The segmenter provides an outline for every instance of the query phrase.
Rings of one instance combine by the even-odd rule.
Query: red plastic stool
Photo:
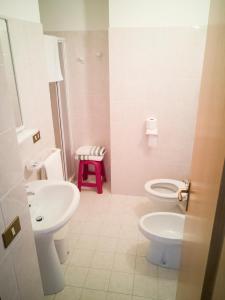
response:
[[[101,194],[102,192],[102,184],[104,180],[106,183],[106,178],[104,164],[103,159],[102,161],[86,160],[81,160],[79,161],[78,178],[78,188],[81,192],[81,188],[82,186],[87,187],[96,187],[97,189],[97,193]],[[88,180],[88,175],[95,175],[96,179],[96,183],[90,182],[85,181]],[[89,169],[89,165],[95,166],[94,167],[94,171],[90,171]]]

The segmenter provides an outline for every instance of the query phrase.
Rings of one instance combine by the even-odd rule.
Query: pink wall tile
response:
[[[146,29],[140,28],[138,29],[111,29],[109,33],[110,96],[111,157],[112,187],[112,193],[132,194],[137,195],[144,193],[144,183],[151,178],[167,177],[181,179],[188,178],[190,168],[196,116],[201,73],[204,50],[205,34],[205,29],[197,30],[189,28],[152,28]],[[159,131],[158,144],[157,148],[148,148],[145,133],[145,119],[150,116],[158,117],[158,125]]]
[[[108,55],[108,35],[107,31],[73,31],[69,32],[51,32],[51,34],[64,37],[66,41],[66,54],[68,79],[69,105],[69,115],[73,147],[72,152],[73,154],[80,145],[105,145],[107,149],[107,154],[105,160],[108,178],[110,178],[110,147],[109,114],[109,108]],[[84,59],[84,63],[79,62],[78,58]],[[100,58],[96,54],[100,52],[102,55]]]

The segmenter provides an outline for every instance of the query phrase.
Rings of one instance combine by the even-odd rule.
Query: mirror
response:
[[[7,24],[6,20],[2,19],[0,19],[0,65],[4,70],[5,75],[7,84],[6,88],[8,96],[12,104],[12,105],[14,112],[15,122],[17,130],[18,131],[23,128],[23,125],[22,116],[19,98],[16,81],[14,69],[13,62],[10,45],[10,41],[8,31]]]

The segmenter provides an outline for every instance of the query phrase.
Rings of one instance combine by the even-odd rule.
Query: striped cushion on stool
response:
[[[92,160],[99,161],[103,160],[104,156],[104,155],[106,152],[106,151],[105,147],[101,146],[81,146],[83,147],[79,147],[76,152],[75,159],[80,160]]]

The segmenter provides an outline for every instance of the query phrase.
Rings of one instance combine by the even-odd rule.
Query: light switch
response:
[[[39,139],[40,141],[41,136],[40,135],[40,131],[36,132],[33,136],[33,143],[36,143]]]
[[[6,229],[3,233],[2,235],[3,243],[4,243],[4,247],[7,248],[17,235],[21,230],[21,227],[19,217],[16,217],[13,221]]]
[[[15,228],[13,226],[11,230],[13,235],[14,237],[16,234]]]

